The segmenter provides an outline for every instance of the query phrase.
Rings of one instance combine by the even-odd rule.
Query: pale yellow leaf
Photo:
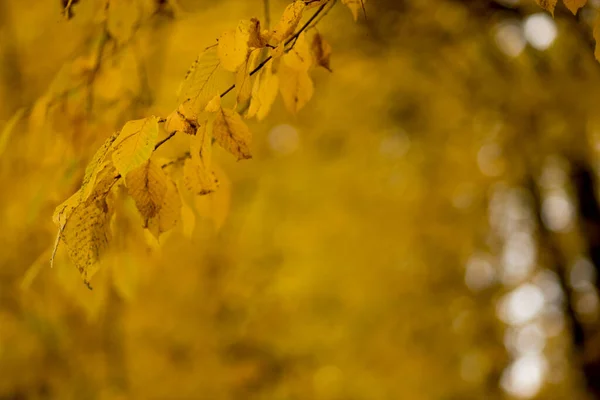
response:
[[[279,89],[279,76],[273,73],[273,63],[271,59],[259,72],[252,89],[252,94],[250,106],[248,110],[247,117],[250,118],[256,116],[259,121],[263,120],[269,112],[277,96]]]
[[[230,74],[222,66],[218,55],[217,46],[212,46],[203,51],[196,60],[188,72],[178,92],[178,97],[182,105],[179,110],[186,120],[194,120],[205,108],[208,102],[232,81]]]
[[[170,178],[167,178],[167,190],[159,211],[156,215],[148,220],[148,230],[158,239],[162,233],[166,232],[174,227],[181,218],[181,208],[182,204],[180,195],[176,185]]]
[[[312,66],[313,60],[312,54],[304,33],[301,33],[298,37],[294,45],[283,57],[283,61],[290,67],[295,69],[304,70],[308,70]]]
[[[122,44],[128,41],[132,36],[140,17],[140,11],[136,3],[136,0],[110,0],[108,4],[106,28],[112,37]]]
[[[553,16],[554,14],[554,10],[558,0],[536,0],[539,6],[551,13]],[[351,0],[345,0],[348,1],[353,1]]]
[[[342,3],[346,5],[350,10],[352,13],[354,20],[357,21],[359,13],[363,10],[364,6],[364,2],[367,0],[342,0]],[[548,0],[550,1],[554,1],[556,4],[556,0]],[[547,0],[538,0],[541,1],[549,1]]]
[[[239,114],[233,110],[227,109],[221,109],[216,115],[213,126],[213,136],[218,144],[227,151],[236,156],[238,160],[251,158],[250,148],[249,148],[252,136],[249,129]]]
[[[332,49],[328,42],[318,33],[316,33],[313,38],[311,46],[311,50],[315,61],[317,65],[321,66],[331,72],[330,63],[330,58],[332,51]]]
[[[314,92],[314,85],[307,71],[294,69],[282,64],[279,70],[279,89],[286,107],[291,113],[296,113],[302,109],[312,97]]]
[[[140,166],[127,174],[126,179],[126,183],[130,196],[134,199],[136,206],[142,217],[144,227],[148,226],[148,220],[158,214],[161,207],[167,191],[167,177],[160,166],[150,159]]]
[[[125,176],[131,171],[137,168],[150,158],[155,146],[158,135],[158,119],[153,116],[146,118],[127,122],[112,145],[114,149],[112,155],[113,162],[116,168],[122,176]]]
[[[587,0],[563,0],[563,2],[568,9],[575,15],[579,9],[585,6],[587,2]]]
[[[272,45],[276,46],[287,39],[291,36],[301,20],[303,12],[306,6],[304,0],[297,0],[287,6],[281,18],[272,31],[270,41]]]

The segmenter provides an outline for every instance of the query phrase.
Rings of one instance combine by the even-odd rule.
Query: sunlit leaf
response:
[[[306,6],[304,0],[297,0],[287,6],[279,22],[274,26],[270,40],[272,45],[278,45],[283,41],[284,41],[292,35],[302,18],[303,12]]]
[[[137,168],[150,158],[155,146],[158,134],[158,122],[155,116],[127,122],[112,145],[114,149],[112,156],[113,163],[121,175],[125,176],[131,171]]]
[[[105,168],[107,168],[109,164],[112,164],[111,156],[113,151],[113,144],[119,135],[119,132],[116,132],[110,136],[96,152],[87,166],[81,187],[81,200],[86,201],[90,196],[94,188],[98,174]]]
[[[312,65],[313,59],[309,45],[303,32],[298,37],[292,49],[289,50],[283,57],[283,61],[290,67],[295,69],[304,70],[308,70]]]

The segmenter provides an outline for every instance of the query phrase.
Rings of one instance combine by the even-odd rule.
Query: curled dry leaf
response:
[[[330,66],[330,58],[332,51],[332,49],[328,42],[318,33],[316,33],[313,38],[311,46],[311,50],[316,64],[323,67],[332,73]]]

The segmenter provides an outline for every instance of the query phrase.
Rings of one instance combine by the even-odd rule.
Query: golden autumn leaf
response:
[[[219,183],[214,173],[210,170],[211,166],[212,142],[212,125],[205,124],[198,129],[195,136],[191,138],[190,147],[190,153],[191,157],[185,161],[183,171],[183,178],[186,188],[191,192],[198,195],[204,195],[215,191],[218,187]]]
[[[271,59],[261,70],[253,84],[250,107],[246,116],[249,118],[256,116],[259,121],[263,120],[269,112],[277,96],[279,89],[279,79],[278,75],[273,73],[273,62]]]
[[[298,69],[291,68],[284,64],[281,64],[279,70],[279,89],[286,107],[291,113],[296,113],[302,109],[312,97],[314,92],[314,85],[307,71]]]
[[[94,189],[97,177],[100,172],[107,167],[109,163],[112,164],[111,157],[113,149],[112,145],[120,134],[116,132],[108,138],[107,138],[101,147],[97,150],[89,164],[87,165],[80,192],[82,197],[81,200],[86,201],[90,196]]]
[[[221,107],[221,99],[220,95],[215,95],[209,102],[205,108],[205,111],[209,113],[214,113],[218,111]],[[198,133],[195,130],[194,134]]]
[[[238,29],[244,30],[248,32],[248,46],[251,48],[261,48],[265,47],[268,41],[266,36],[261,32],[261,27],[260,22],[257,18],[253,18],[248,21],[244,20],[238,24]]]
[[[112,145],[114,149],[112,156],[113,163],[120,174],[124,176],[141,165],[150,158],[155,146],[158,135],[158,119],[153,116],[146,118],[127,122]]]
[[[148,219],[147,229],[158,239],[162,233],[166,232],[173,228],[181,218],[181,210],[182,204],[180,195],[176,185],[172,180],[173,179],[167,177],[167,190],[160,208],[157,214]]]
[[[362,9],[363,11],[364,9],[364,2],[367,0],[342,0],[342,3],[347,6],[350,10],[352,14],[355,21],[359,20],[358,19],[358,16]],[[552,1],[556,2],[556,0],[549,0]],[[544,0],[537,0],[540,1],[546,1]]]
[[[536,0],[539,6],[554,15],[554,10],[556,6],[558,0]]]
[[[249,37],[249,33],[239,28],[226,31],[218,38],[218,55],[223,68],[234,73],[239,68],[246,59],[249,49],[248,45]]]
[[[195,125],[196,125],[195,121],[188,120],[183,113],[185,111],[184,109],[180,110],[181,106],[180,107],[168,115],[166,119],[165,125],[165,129],[167,133],[180,132],[190,135],[194,135],[196,130]]]
[[[213,135],[217,143],[227,151],[236,156],[238,160],[252,158],[249,147],[252,135],[249,129],[239,114],[233,110],[221,108],[217,113],[213,125]]]
[[[297,0],[287,6],[283,13],[282,17],[272,30],[270,41],[272,45],[276,46],[287,39],[292,35],[302,18],[303,12],[306,6],[304,0]]]
[[[303,32],[298,37],[293,47],[283,56],[283,60],[288,66],[292,68],[307,71],[312,65],[313,59],[309,45]]]
[[[194,119],[201,112],[202,112],[210,100],[222,90],[230,80],[229,73],[221,66],[221,62],[218,55],[217,46],[213,46],[204,50],[198,57],[186,75],[178,91],[178,97],[183,107],[179,109],[180,113],[187,119]]]
[[[330,66],[330,58],[332,51],[332,49],[328,42],[318,33],[316,33],[313,38],[311,45],[311,50],[316,64],[323,67],[332,73]]]
[[[98,268],[98,264],[107,248],[110,236],[110,220],[112,213],[110,208],[105,200],[100,201],[90,201],[85,203],[81,203],[73,209],[65,225],[60,236],[65,245],[68,255],[80,273],[85,283],[89,285],[90,280]]]
[[[563,0],[563,2],[568,9],[575,15],[579,9],[585,6],[587,2],[587,0]]]
[[[252,88],[252,77],[249,75],[253,68],[257,58],[261,51],[257,49],[250,53],[248,57],[236,73],[235,83],[237,96],[236,97],[236,104],[242,104],[249,100],[251,96]]]
[[[160,210],[167,191],[167,177],[160,166],[150,159],[142,165],[128,173],[126,177],[126,183],[130,196],[134,199],[137,208],[143,219],[143,226],[146,227],[149,219],[155,216]]]

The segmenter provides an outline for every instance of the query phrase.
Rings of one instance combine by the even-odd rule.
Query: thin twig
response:
[[[317,9],[317,10],[297,32],[285,42],[285,46],[297,39],[298,36],[307,29],[325,8],[330,3],[326,2]],[[269,56],[258,65],[255,69],[251,71],[249,75],[251,76],[262,69],[272,58],[272,56]],[[156,143],[154,150],[156,150],[165,143],[175,136],[176,131],[172,131],[174,132],[169,133],[167,137]],[[236,87],[235,84],[224,91],[220,96],[222,98],[230,92]],[[115,177],[115,181],[113,184],[121,178],[121,173]],[[335,0],[332,1],[335,3]]]

